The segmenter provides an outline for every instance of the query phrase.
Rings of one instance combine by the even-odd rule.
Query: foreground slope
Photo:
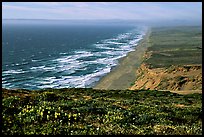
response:
[[[49,134],[53,135],[60,134],[72,135],[77,134],[87,135],[96,134],[125,134],[144,135],[161,134],[167,135],[174,134],[178,135],[195,134],[202,134],[202,95],[197,93],[193,94],[183,95],[172,93],[168,91],[130,90],[104,90],[82,89],[76,89],[48,89],[36,91],[20,90],[12,90],[2,89],[2,132],[4,135],[13,134]]]

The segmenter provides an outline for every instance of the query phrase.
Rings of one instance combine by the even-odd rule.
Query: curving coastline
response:
[[[135,82],[136,76],[135,70],[139,67],[142,62],[143,56],[148,46],[149,47],[150,45],[149,40],[150,32],[151,34],[151,30],[149,27],[148,29],[142,40],[139,42],[134,51],[129,52],[127,55],[119,60],[119,64],[109,73],[100,79],[93,88],[94,89],[104,89],[108,90],[115,89],[120,89],[120,90],[124,89],[128,89],[131,85],[131,84]]]

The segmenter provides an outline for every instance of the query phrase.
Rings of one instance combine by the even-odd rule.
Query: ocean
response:
[[[24,89],[33,90],[47,88],[66,88],[70,87],[81,88],[91,88],[105,75],[109,73],[112,69],[118,65],[118,59],[126,56],[128,52],[133,51],[135,47],[145,34],[146,28],[145,26],[130,25],[96,24],[72,24],[65,22],[58,23],[57,21],[50,23],[52,21],[36,22],[32,23],[32,21],[28,22],[18,21],[21,23],[10,21],[4,21],[2,25],[2,87],[10,89]]]

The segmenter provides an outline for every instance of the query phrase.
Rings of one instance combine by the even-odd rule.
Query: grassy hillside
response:
[[[150,37],[150,41],[152,46],[148,48],[147,52],[151,53],[151,57],[146,60],[144,60],[145,63],[150,64],[152,68],[169,67],[172,65],[179,65],[198,64],[202,64],[202,29],[200,26],[188,27],[190,26],[186,27],[172,27],[156,28],[152,28],[152,32]]]
[[[2,89],[2,131],[3,135],[24,134],[28,135],[33,134],[44,134],[54,135],[58,134],[73,135],[77,134],[84,135],[119,134],[150,135],[154,134],[171,135],[202,134],[202,94],[197,94],[181,95],[167,91],[163,91],[123,90],[104,90],[82,89],[76,89],[48,89],[36,91],[20,90],[10,90]]]
[[[151,33],[149,38],[149,42],[151,46],[148,47],[146,52],[144,56],[144,60],[136,72],[137,78],[133,85],[129,89],[146,89],[169,90],[177,91],[184,90],[202,90],[202,30],[201,26],[188,26],[184,27],[178,26],[180,27],[170,27],[152,28]]]

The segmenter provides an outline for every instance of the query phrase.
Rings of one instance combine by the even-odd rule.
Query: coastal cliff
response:
[[[199,27],[186,27],[182,28],[178,28],[168,28],[152,29],[151,35],[148,35],[147,39],[137,46],[136,52],[132,52],[123,59],[122,63],[111,74],[106,76],[104,83],[101,84],[99,89],[85,88],[73,88],[32,90],[18,89],[16,90],[2,89],[2,133],[5,135],[93,135],[126,135],[202,135],[202,94],[197,94],[202,92],[202,45],[201,47],[202,39]],[[134,78],[137,78],[135,82],[130,89],[122,89],[130,85]],[[191,91],[184,93],[180,91],[175,93],[169,90],[185,90],[189,89]],[[120,88],[117,90],[112,90],[112,88]],[[195,90],[201,91],[196,94]]]
[[[140,66],[136,71],[136,75],[137,79],[134,83],[129,89],[133,90],[138,89],[146,89],[167,90],[171,90],[175,91],[188,90],[188,91],[193,90],[202,90],[202,35],[201,28],[197,27],[180,27],[182,28],[177,27],[171,28],[153,28],[150,38],[151,47],[148,48],[143,57],[143,62]]]
[[[138,77],[134,85],[130,88],[131,90],[140,89],[145,89],[168,90],[176,90],[174,91],[183,90],[202,90],[202,66],[200,65],[177,66],[172,66],[168,68],[158,68],[150,69],[147,64],[142,64],[136,73],[137,73],[137,77]]]

